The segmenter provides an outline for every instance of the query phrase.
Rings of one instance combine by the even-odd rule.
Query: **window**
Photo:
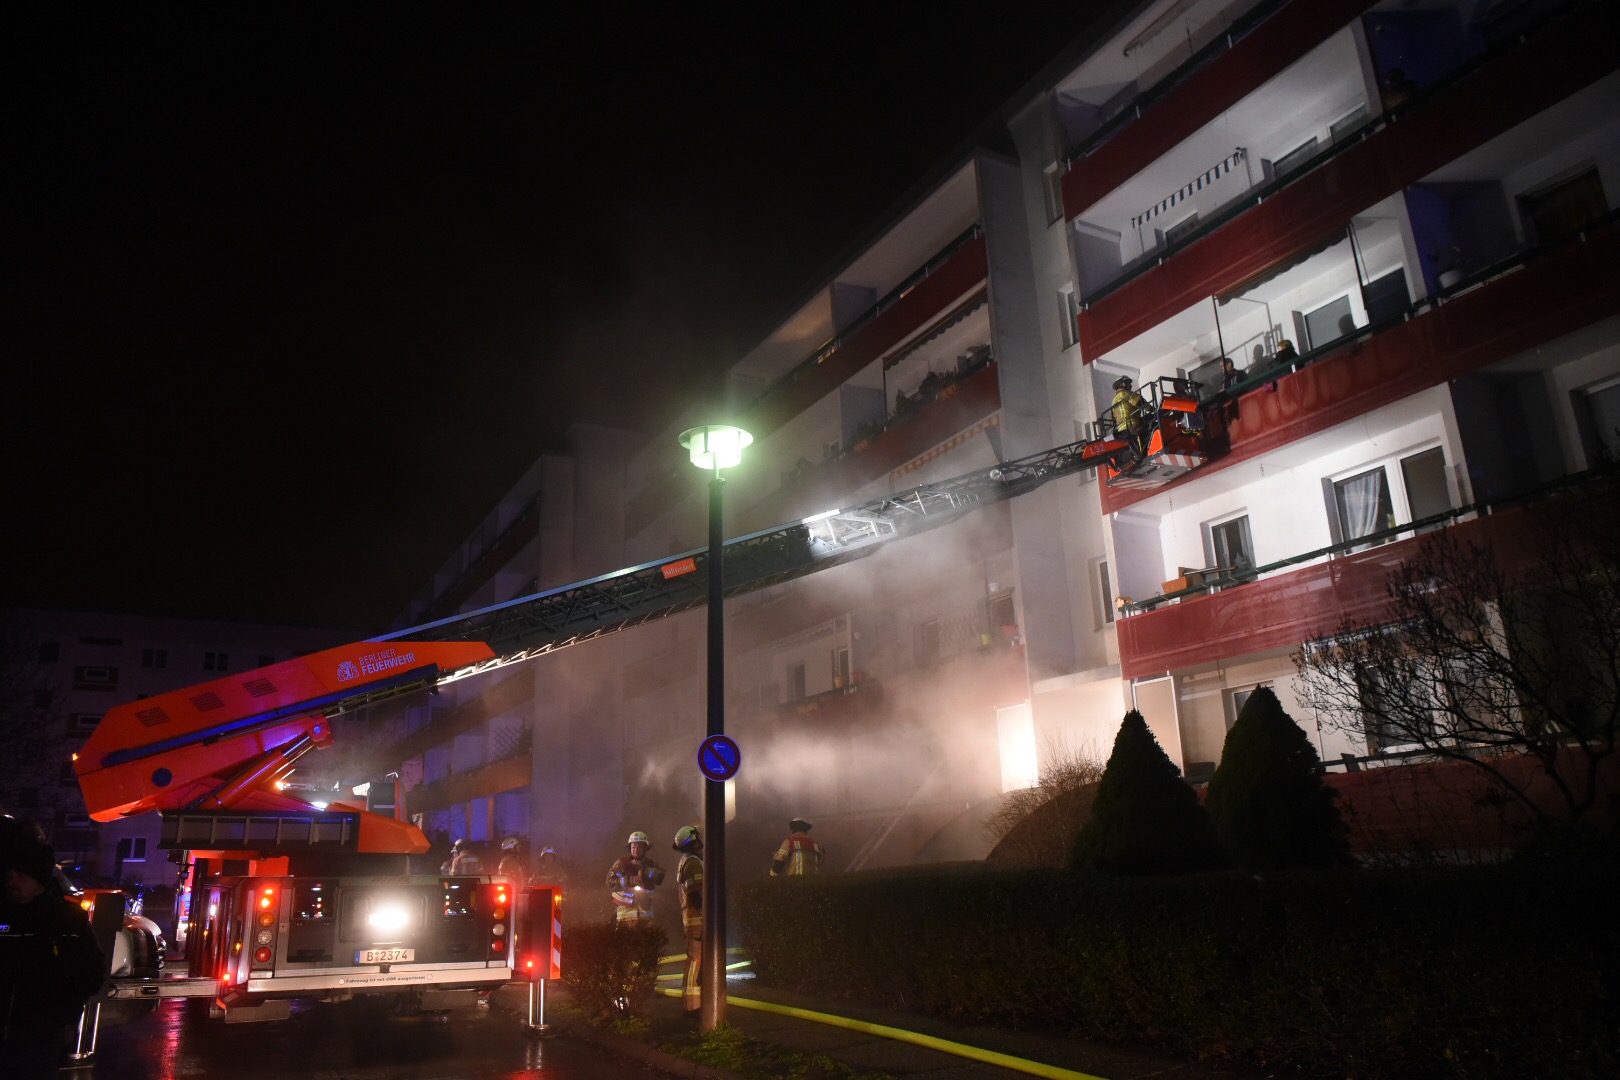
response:
[[[1099,629],[1115,621],[1116,612],[1109,565],[1107,559],[1098,559],[1093,562],[1092,581],[1096,601],[1094,605],[1096,620],[1096,624]]]
[[[1385,469],[1380,467],[1334,482],[1334,494],[1343,541],[1347,541],[1374,534],[1394,527],[1396,520]],[[1373,545],[1368,543],[1351,550],[1362,550]]]
[[[1452,508],[1444,456],[1439,446],[1394,459],[1331,482],[1338,541],[1346,542],[1395,528],[1398,523],[1415,521],[1441,514]],[[1386,543],[1397,538],[1389,535],[1373,543]],[[1372,543],[1353,547],[1351,551],[1365,550]],[[1437,523],[1419,531],[1438,527]]]
[[[1304,351],[1312,350],[1354,332],[1356,325],[1349,297],[1345,295],[1304,315],[1305,334]]]
[[[1229,705],[1225,719],[1226,729],[1230,730],[1240,715],[1247,701],[1254,691],[1264,686],[1269,686],[1269,683],[1261,683],[1238,689],[1227,690],[1227,696]]]
[[[58,642],[52,641],[41,641],[39,645],[39,663],[54,663],[58,661],[60,656],[60,647]]]
[[[67,735],[85,735],[95,730],[101,719],[101,714],[89,714],[78,713],[68,716]]]
[[[1578,423],[1586,440],[1589,465],[1603,456],[1620,459],[1620,380],[1578,391],[1580,404]]]
[[[147,849],[147,839],[142,837],[120,839],[117,844],[117,861],[122,862],[145,862]]]
[[[807,695],[806,688],[806,676],[805,665],[801,662],[788,666],[789,701],[795,701],[803,700]]]
[[[1420,706],[1417,710],[1402,708],[1394,701],[1379,672],[1362,668],[1357,675],[1367,753],[1374,755],[1413,748],[1434,734],[1435,729],[1431,719],[1424,715],[1427,710]]]
[[[1077,295],[1073,289],[1064,289],[1059,291],[1059,303],[1062,314],[1061,337],[1063,349],[1068,349],[1078,344],[1078,324],[1079,304]]]
[[[1062,180],[1063,170],[1061,162],[1055,162],[1043,169],[1043,190],[1048,224],[1052,224],[1062,220],[1064,213],[1064,207],[1062,191]]]
[[[118,671],[117,667],[99,666],[80,666],[75,668],[74,677],[74,690],[110,691],[116,689],[118,680]]]
[[[1273,170],[1276,177],[1281,178],[1301,168],[1316,155],[1320,141],[1314,136],[1309,139],[1274,162]]]
[[[203,666],[205,671],[214,671],[223,672],[229,670],[229,653],[207,651],[204,655],[204,661]]]
[[[1238,572],[1252,571],[1255,564],[1248,515],[1244,515],[1208,525],[1212,563],[1216,567]]]
[[[1608,208],[1600,178],[1595,166],[1589,166],[1576,175],[1555,181],[1519,196],[1520,207],[1532,242],[1537,245],[1553,244],[1575,234],[1586,225],[1607,213]]]
[[[1360,129],[1367,117],[1367,108],[1362,105],[1332,124],[1329,130],[1330,141],[1335,144]]]
[[[167,650],[156,648],[142,648],[141,664],[142,668],[167,668]]]
[[[932,666],[939,660],[941,643],[941,627],[939,619],[931,619],[922,623],[918,630],[918,666]]]
[[[848,686],[851,667],[850,660],[850,653],[848,649],[837,649],[834,657],[833,674],[835,686]]]
[[[1198,229],[1199,215],[1195,212],[1164,231],[1164,240],[1167,245],[1173,245]]]
[[[1400,465],[1409,507],[1409,520],[1417,521],[1451,510],[1451,504],[1447,484],[1443,451],[1437,447],[1402,459]],[[1426,532],[1443,526],[1438,523],[1417,531]]]

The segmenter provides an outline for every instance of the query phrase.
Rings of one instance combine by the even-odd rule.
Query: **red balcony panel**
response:
[[[959,382],[946,387],[941,394],[903,422],[885,429],[862,447],[823,466],[811,478],[809,491],[830,507],[848,499],[848,495],[999,411],[999,365],[991,363]]]
[[[1341,228],[1353,215],[1616,69],[1620,54],[1613,49],[1601,5],[1568,15],[1515,51],[1472,71],[1399,119],[1285,187],[1274,196],[1085,308],[1077,319],[1083,358],[1088,362],[1125,343],[1174,314],[1259,274]]]
[[[758,438],[773,431],[841,385],[908,336],[944,312],[954,302],[987,278],[986,240],[981,234],[953,253],[947,261],[844,342],[819,365],[795,379],[780,384],[753,406],[744,426]]]
[[[1340,812],[1349,827],[1351,847],[1356,851],[1389,851],[1505,848],[1523,839],[1531,818],[1516,801],[1493,805],[1481,799],[1490,789],[1488,778],[1475,764],[1458,761],[1434,761],[1325,774],[1324,781],[1340,795]],[[1491,767],[1512,782],[1532,803],[1552,813],[1562,813],[1565,799],[1537,758],[1505,755],[1490,760]],[[1574,750],[1562,752],[1554,764],[1561,785],[1583,797],[1595,782],[1599,792],[1620,792],[1620,757],[1609,756],[1598,765],[1595,775],[1587,774],[1585,756]],[[1592,825],[1601,827],[1615,819],[1608,800],[1600,794],[1594,805]]]
[[[1136,120],[1070,169],[1062,182],[1066,218],[1078,217],[1103,197],[1217,117],[1371,6],[1370,0],[1298,0],[1269,19]]]
[[[1434,534],[1427,534],[1170,604],[1117,621],[1122,673],[1127,679],[1153,675],[1269,650],[1296,647],[1302,642],[1336,633],[1346,622],[1379,623],[1388,617],[1389,601],[1386,585],[1390,572],[1419,553]],[[1529,511],[1520,509],[1454,525],[1456,539],[1489,547],[1509,572],[1520,570],[1536,557]]]
[[[1212,417],[1212,428],[1224,430],[1228,448],[1219,458],[1168,485],[1173,488],[1267,452],[1433,386],[1461,377],[1620,311],[1620,229],[1612,227],[1562,249],[1277,381],[1275,393],[1261,389],[1244,395],[1236,406]],[[1105,512],[1115,512],[1164,491],[1104,488],[1102,495]]]

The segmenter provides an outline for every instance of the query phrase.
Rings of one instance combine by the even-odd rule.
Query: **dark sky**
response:
[[[20,183],[6,217],[13,286],[5,435],[6,600],[46,606],[382,628],[505,488],[576,419],[637,427],[655,422],[671,398],[725,368],[984,118],[1086,28],[1088,6],[1072,2],[995,8],[1020,16],[989,26],[989,10],[930,5],[799,6],[764,19],[757,6],[719,17],[700,6],[614,7],[615,16],[558,16],[558,5],[420,7],[355,3],[315,6],[41,6],[10,29],[15,85],[7,172]]]

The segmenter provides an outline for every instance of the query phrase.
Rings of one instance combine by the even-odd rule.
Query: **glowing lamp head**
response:
[[[707,471],[736,467],[741,461],[743,449],[752,443],[753,437],[750,433],[740,428],[723,425],[705,425],[685,430],[680,437],[681,445],[688,450],[692,464]]]

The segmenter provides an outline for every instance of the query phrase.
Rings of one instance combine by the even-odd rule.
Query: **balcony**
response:
[[[761,440],[862,372],[867,367],[948,310],[987,279],[986,240],[977,225],[928,262],[856,320],[844,333],[821,347],[768,388],[747,409],[741,424]],[[633,495],[626,510],[626,533],[639,533],[691,492],[684,484],[655,484]]]
[[[1336,634],[1347,622],[1375,623],[1386,617],[1389,601],[1386,585],[1390,572],[1417,556],[1429,541],[1424,534],[1396,539],[1419,529],[1455,520],[1458,542],[1491,547],[1502,566],[1511,570],[1530,562],[1535,555],[1529,532],[1534,508],[1518,507],[1467,520],[1457,519],[1477,508],[1467,508],[1284,560],[1234,578],[1212,580],[1185,590],[1132,605],[1117,626],[1122,675],[1127,678],[1150,676],[1277,649],[1293,649],[1306,641]],[[1362,551],[1340,553],[1379,538],[1393,541]],[[1312,564],[1290,571],[1287,566],[1308,561]]]
[[[1569,97],[1615,69],[1620,60],[1608,46],[1602,8],[1589,6],[1567,11],[1543,25],[1524,44],[1467,67],[1361,139],[1348,142],[1245,199],[1223,215],[1223,223],[1162,262],[1139,271],[1091,302],[1079,315],[1077,329],[1086,360],[1104,355],[1146,332],[1171,313],[1187,309],[1262,273],[1338,228],[1353,215],[1419,181],[1506,130]]]
[[[383,767],[370,770],[372,775],[380,775],[397,767],[399,763],[423,755],[429,748],[443,744],[498,716],[526,707],[532,698],[533,680],[520,675],[495,681],[476,696],[392,743],[379,746],[367,756]]]
[[[1545,249],[1530,249],[1454,284],[1444,295],[1368,326],[1282,366],[1242,380],[1223,393],[1224,407],[1210,411],[1212,440],[1226,449],[1220,457],[1169,486],[1170,491],[1426,389],[1454,380],[1620,311],[1620,230],[1612,213],[1575,237]],[[1153,492],[1104,489],[1103,511],[1112,513],[1153,497]]]
[[[1119,110],[1066,156],[1070,167],[1062,182],[1066,218],[1075,219],[1111,191],[1202,128],[1371,6],[1370,0],[1301,0],[1289,4],[1263,3],[1237,20],[1226,34],[1207,45],[1146,92],[1120,103],[1106,102],[1101,107]],[[1065,91],[1059,86],[1060,103]]]
[[[499,760],[416,788],[407,793],[407,805],[412,813],[442,810],[474,798],[491,796],[505,792],[528,788],[532,782],[532,753],[526,742],[519,752]]]
[[[804,465],[789,476],[777,498],[785,505],[839,506],[855,491],[943,445],[967,431],[992,425],[1000,406],[998,367],[987,355],[982,364],[964,374],[939,380],[937,385],[919,393],[903,411],[891,417],[883,427],[872,426],[858,432],[843,455],[816,465]]]

